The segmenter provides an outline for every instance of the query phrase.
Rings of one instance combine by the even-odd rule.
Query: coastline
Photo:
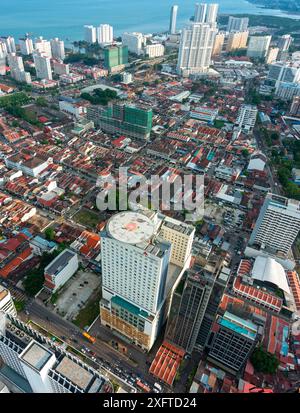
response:
[[[272,10],[287,14],[287,15],[294,16],[299,16],[299,20],[300,18],[300,4],[299,6],[299,10],[297,11],[298,10],[293,11],[283,7],[277,6],[272,6],[272,4],[263,4],[264,0],[260,0],[257,2],[254,0],[245,0],[249,3],[254,5],[259,9],[263,9],[263,10],[267,9],[268,10]]]

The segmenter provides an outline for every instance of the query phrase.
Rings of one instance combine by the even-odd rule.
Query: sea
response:
[[[10,35],[18,38],[28,33],[33,37],[42,36],[46,38],[58,37],[69,43],[75,40],[83,39],[83,26],[89,24],[98,26],[102,23],[107,23],[113,26],[115,35],[120,35],[125,31],[140,31],[144,33],[158,33],[168,30],[171,5],[178,4],[177,28],[179,29],[185,26],[194,12],[196,0],[0,0],[0,36]],[[226,14],[232,14],[243,13],[271,15],[296,18],[300,19],[300,15],[293,15],[277,10],[271,10],[259,7],[244,0],[206,0],[207,3],[219,3],[219,13]]]

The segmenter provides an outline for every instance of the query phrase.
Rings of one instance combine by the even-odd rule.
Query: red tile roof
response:
[[[150,367],[149,372],[163,381],[170,385],[172,385],[181,362],[184,356],[185,351],[165,341],[164,341],[157,353]]]

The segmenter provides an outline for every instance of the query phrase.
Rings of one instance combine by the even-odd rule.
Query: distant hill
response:
[[[273,1],[267,0],[247,0],[250,2],[257,5],[260,5],[269,9],[277,9],[290,12],[295,12],[300,13],[300,0],[271,0]]]

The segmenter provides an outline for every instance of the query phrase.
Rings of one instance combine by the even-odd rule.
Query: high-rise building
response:
[[[108,24],[101,24],[97,29],[97,40],[99,44],[104,45],[108,45],[113,43],[113,27]]]
[[[32,54],[34,50],[33,43],[33,42],[31,38],[26,37],[24,38],[20,38],[19,40],[20,50],[22,55],[28,55]]]
[[[175,34],[176,32],[176,25],[177,19],[178,7],[177,5],[173,5],[171,9],[170,20],[169,29],[169,33],[171,34]]]
[[[230,277],[230,268],[228,268],[226,262],[222,259],[218,259],[211,263],[210,260],[204,269],[212,274],[214,281],[211,294],[208,302],[202,322],[199,328],[197,338],[194,347],[195,350],[202,351],[210,345],[211,341],[211,333],[212,329],[218,310],[221,301],[224,293],[228,285]]]
[[[52,58],[51,43],[43,38],[44,37],[39,37],[39,38],[35,40],[35,51],[40,54],[43,54],[45,57]]]
[[[271,64],[277,61],[277,60],[279,53],[279,48],[277,47],[274,47],[270,48],[265,60],[266,64]]]
[[[55,38],[50,41],[52,54],[53,58],[55,58],[63,61],[65,58],[65,52],[64,41],[57,39],[59,38]]]
[[[26,393],[100,393],[108,391],[112,392],[112,387],[108,380],[100,373],[66,350],[18,319],[0,311],[0,356],[2,363],[9,368],[7,370],[2,369],[1,374],[7,377],[7,381],[17,385],[20,391]]]
[[[219,5],[217,4],[196,3],[195,7],[194,22],[199,23],[216,23],[217,16],[218,10]]]
[[[300,93],[299,96],[295,96],[291,105],[290,112],[291,115],[294,116],[300,116]]]
[[[96,27],[95,27],[91,25],[85,25],[84,28],[84,37],[85,41],[92,44],[92,43],[96,43],[97,39],[97,31]]]
[[[123,45],[128,47],[128,51],[135,54],[139,55],[143,53],[143,47],[146,43],[146,39],[142,33],[136,32],[131,33],[125,32],[122,36],[122,43]]]
[[[247,132],[251,131],[254,127],[256,122],[258,111],[257,107],[253,105],[243,104],[240,108],[238,114],[236,124],[245,131]]]
[[[300,96],[300,85],[299,83],[289,82],[277,82],[275,91],[275,95],[281,99],[284,100],[288,101],[292,100],[295,96]]]
[[[101,301],[101,322],[145,350],[149,351],[158,335],[168,313],[170,298],[172,292],[186,267],[190,261],[190,242],[185,243],[186,250],[181,256],[188,256],[184,266],[176,265],[177,251],[181,252],[182,245],[177,245],[181,240],[184,232],[189,231],[192,238],[195,230],[192,226],[174,220],[174,226],[171,233],[167,232],[162,228],[167,218],[160,214],[152,213],[150,217],[138,212],[130,212],[126,211],[115,215],[108,221],[105,232],[101,233],[102,286],[103,299]]]
[[[8,53],[7,48],[7,46],[4,40],[2,39],[0,39],[0,57],[1,59],[5,59]]]
[[[278,41],[278,47],[282,53],[288,51],[291,44],[293,40],[293,38],[288,34],[281,36]]]
[[[10,73],[12,78],[19,82],[31,83],[31,77],[29,72],[25,72],[24,67],[23,60],[21,56],[18,56],[14,53],[9,53],[7,56],[9,67],[10,65]]]
[[[258,326],[250,320],[246,320],[231,313],[226,311],[223,316],[219,315],[213,327],[213,337],[208,356],[208,360],[232,374],[236,375],[242,370],[255,347],[259,336],[258,331]]]
[[[152,109],[147,108],[130,104],[114,102],[109,104],[108,107],[104,109],[98,106],[89,106],[87,109],[87,115],[88,119],[93,121],[99,128],[106,132],[114,134],[123,134],[129,137],[133,137],[141,139],[149,139],[152,126]]]
[[[111,70],[112,68],[128,64],[128,47],[126,46],[113,46],[104,49],[104,64],[105,68]]]
[[[249,22],[249,18],[247,17],[238,18],[238,17],[229,16],[228,24],[227,27],[227,31],[230,32],[242,32],[247,31]]]
[[[250,36],[250,38],[247,51],[247,55],[248,57],[260,59],[261,58],[265,58],[268,52],[272,37],[273,36]]]
[[[52,80],[52,76],[51,63],[50,59],[47,55],[43,55],[38,53],[34,53],[33,56],[36,72],[36,74],[37,78],[41,79],[45,79]]]
[[[245,49],[247,47],[247,43],[249,32],[247,31],[243,31],[245,32],[231,32],[228,37],[226,49],[227,52],[230,52],[241,49]]]
[[[108,222],[106,229],[101,235],[102,290],[101,311],[101,323],[117,331],[131,341],[146,350],[150,350],[158,334],[162,321],[162,311],[166,296],[166,284],[171,251],[171,244],[155,236],[155,226],[153,221],[142,214],[126,211],[113,216]]]
[[[270,193],[268,193],[262,207],[249,241],[249,244],[258,246],[262,249],[286,256],[290,250],[293,243],[298,235],[300,228],[300,202]]]
[[[173,294],[172,299],[165,337],[166,340],[185,350],[188,353],[192,353],[206,309],[211,293],[214,281],[210,274],[206,274],[201,268],[196,266],[191,270],[187,270],[185,274]]]
[[[211,59],[215,36],[216,34],[216,29],[205,23],[198,24],[196,23],[187,28],[183,29],[181,36],[177,67],[177,71],[183,75],[195,74],[207,71],[211,63]]]
[[[169,217],[165,217],[161,226],[160,231],[160,236],[164,239],[172,243],[172,248],[170,261],[176,265],[177,265],[183,268],[191,254],[192,245],[194,237],[195,232],[195,228],[191,226]]]
[[[5,288],[0,285],[0,313],[1,311],[7,314],[9,314],[15,317],[17,316],[17,312],[13,301],[9,290]]]
[[[225,40],[225,33],[222,33],[220,32],[216,34],[213,48],[212,55],[212,56],[216,56],[220,55],[223,49],[223,47]]]
[[[177,71],[184,76],[200,73],[207,71],[211,63],[211,59],[216,33],[217,35],[217,28],[216,21],[218,6],[217,4],[196,4],[195,17],[195,22],[183,30],[181,36],[180,43],[177,66]]]
[[[9,36],[5,37],[1,37],[1,40],[6,44],[7,52],[8,53],[16,53],[16,49],[15,40],[13,37]]]
[[[278,63],[271,64],[269,68],[268,79],[269,80],[271,80],[275,82],[285,82],[300,83],[300,68],[291,66],[287,64],[280,62],[276,62]]]

